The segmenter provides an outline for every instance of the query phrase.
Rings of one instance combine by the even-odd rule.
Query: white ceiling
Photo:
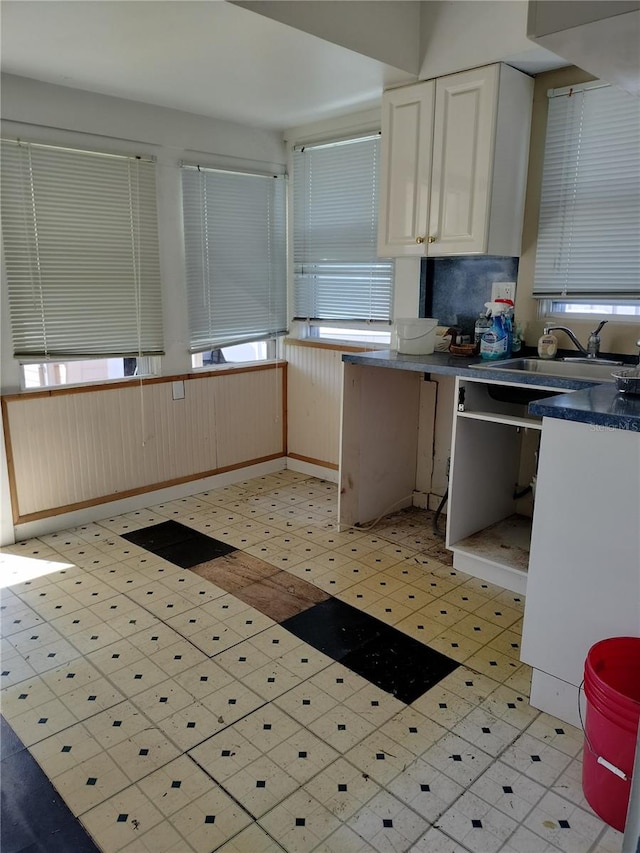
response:
[[[417,79],[415,75],[222,0],[1,0],[1,71],[53,83],[265,128],[282,129],[377,106],[384,87]]]
[[[416,79],[410,74],[221,0],[194,2],[190,0],[137,0],[88,2],[80,0],[2,0],[1,64],[3,72],[261,127],[282,128],[377,105],[383,87]]]

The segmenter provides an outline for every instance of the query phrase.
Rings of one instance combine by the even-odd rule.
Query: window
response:
[[[284,177],[239,173],[185,166],[182,173],[187,291],[191,354],[209,354],[193,360],[194,365],[220,362],[220,358],[210,353],[224,347],[268,339],[284,333],[287,327],[286,290],[286,186]]]
[[[51,375],[61,381],[71,360],[112,359],[124,363],[124,359],[162,354],[162,318],[155,189],[155,163],[151,160],[14,141],[2,140],[2,222],[14,356],[24,364],[36,363],[36,368],[28,371],[31,383],[37,374],[49,385]],[[44,369],[47,363],[58,364],[58,368]]]
[[[379,150],[380,140],[378,133],[364,137],[297,147],[293,155],[294,294],[296,319],[308,320],[356,322],[391,321],[393,300],[393,260],[379,259],[376,252],[377,230]]]
[[[631,318],[640,317],[640,300],[631,300],[617,303],[607,302],[587,302],[550,300],[548,305],[546,301],[544,306],[547,314],[556,315],[562,315],[569,314],[578,319],[589,318],[595,316],[608,316],[610,320],[617,318],[627,321]]]
[[[65,362],[56,362],[26,363],[22,365],[22,386],[27,389],[105,382],[137,377],[153,375],[158,371],[154,358],[125,357],[104,359],[72,360]]]
[[[639,316],[640,299],[640,100],[617,88],[599,82],[550,92],[533,296],[549,300],[546,307],[557,313]]]
[[[322,324],[312,327],[310,337],[315,337],[320,339],[348,341],[365,345],[370,344],[376,344],[385,345],[389,348],[391,341],[391,330],[385,331],[378,326],[373,326],[369,325],[365,328],[353,328],[346,326],[331,326]]]
[[[245,363],[255,361],[263,361],[269,358],[275,358],[275,341],[262,340],[249,342],[192,354],[192,367],[197,368],[208,367],[219,364]]]

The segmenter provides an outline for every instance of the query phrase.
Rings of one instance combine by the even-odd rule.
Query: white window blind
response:
[[[303,319],[371,321],[390,321],[392,312],[393,292],[393,260],[378,258],[376,252],[378,201],[378,181],[380,137],[376,134],[372,136],[303,147],[294,150],[293,158],[294,291],[296,318]]]
[[[282,176],[269,176],[212,170],[184,165],[182,174],[186,269],[191,353],[197,353],[226,345],[272,337],[287,330],[286,281],[286,179]]]
[[[640,99],[612,86],[597,84],[586,84],[581,87],[550,92],[533,296],[539,297],[608,298],[639,298],[640,292]]]
[[[163,337],[155,185],[155,163],[151,160],[2,140],[2,226],[11,322],[15,357],[25,361],[121,355],[151,355],[163,353]]]

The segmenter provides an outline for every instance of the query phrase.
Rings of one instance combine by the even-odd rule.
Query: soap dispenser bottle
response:
[[[522,327],[520,323],[516,323],[513,334],[512,347],[512,355],[519,354],[522,348],[523,336]]]
[[[546,332],[539,338],[537,348],[539,357],[542,359],[553,359],[556,355],[558,347],[557,337],[550,333]]]

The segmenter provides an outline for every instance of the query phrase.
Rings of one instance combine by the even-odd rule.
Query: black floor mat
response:
[[[5,720],[0,717],[1,724],[0,737],[2,741],[3,753],[0,770],[2,778],[2,800],[0,822],[0,847],[4,853],[18,853],[25,851],[32,853],[99,853],[99,849],[66,805],[45,774]]]
[[[201,563],[229,554],[237,549],[233,546],[215,539],[178,522],[171,520],[127,533],[120,535],[125,539],[183,568],[190,568]]]
[[[298,637],[336,660],[341,660],[348,654],[363,646],[378,636],[380,627],[386,627],[380,621],[357,609],[335,598],[331,598],[282,622],[282,626]]]
[[[346,666],[350,669],[406,703],[413,701],[458,667],[458,663],[381,621],[337,599],[330,599],[282,622],[282,626],[298,637]]]
[[[400,632],[390,627],[389,632],[350,653],[341,660],[342,664],[407,704],[411,703],[458,667],[458,662]]]

